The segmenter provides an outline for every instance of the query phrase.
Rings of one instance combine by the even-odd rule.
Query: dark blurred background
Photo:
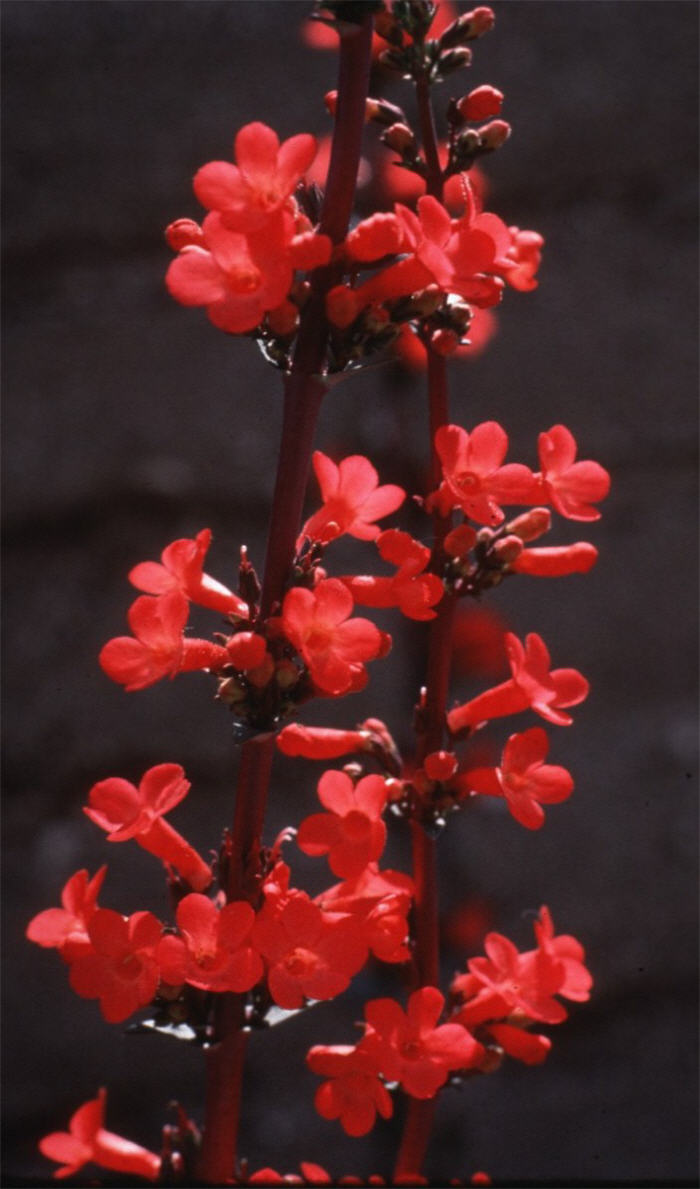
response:
[[[109,1088],[108,1127],[155,1148],[169,1099],[177,1098],[199,1118],[203,1076],[199,1051],[159,1038],[127,1036],[69,990],[61,960],[23,940],[27,919],[53,904],[70,873],[111,861],[101,903],[124,911],[169,911],[157,863],[138,848],[111,848],[80,810],[91,783],[113,773],[133,778],[163,760],[183,763],[194,789],[173,820],[206,854],[230,815],[237,753],[229,719],[201,674],[128,696],[104,677],[95,660],[103,641],[124,631],[129,567],[208,524],[215,534],[208,570],[231,584],[241,541],[261,564],[280,420],[280,382],[249,340],[228,337],[166,297],[163,227],[175,217],[200,215],[189,182],[200,163],[228,157],[234,132],[251,119],[265,120],[281,134],[331,131],[321,98],[335,83],[335,55],[305,47],[298,30],[310,6],[300,2],[6,2],[4,12],[6,693],[5,1042],[6,1183],[51,1175],[35,1144],[105,1083]],[[582,938],[596,982],[594,997],[554,1031],[550,1060],[533,1070],[515,1064],[442,1096],[427,1171],[435,1180],[486,1169],[498,1180],[665,1183],[695,1176],[696,932],[695,242],[697,5],[667,1],[496,3],[497,29],[475,47],[474,67],[439,90],[438,105],[485,81],[502,88],[515,136],[486,163],[490,209],[547,237],[539,290],[505,294],[496,337],[480,358],[451,365],[453,419],[467,427],[495,417],[511,434],[511,458],[536,466],[536,433],[562,420],[613,475],[613,490],[597,526],[563,525],[557,541],[590,537],[602,553],[589,577],[508,582],[487,602],[519,633],[541,631],[557,665],[580,667],[593,691],[570,731],[552,731],[552,761],[571,768],[577,790],[537,834],[518,827],[500,803],[479,804],[452,822],[441,844],[441,899],[446,914],[470,906],[463,942],[445,946],[444,980],[480,949],[487,926],[529,948],[533,910],[548,902],[558,929]],[[254,1039],[240,1146],[252,1166],[291,1172],[305,1159],[322,1163],[332,1174],[390,1172],[401,1115],[358,1142],[314,1114],[315,1078],[303,1068],[309,1042],[349,1043],[366,997],[401,991],[397,972],[369,968],[342,998]],[[385,482],[419,483],[427,448],[422,380],[392,365],[343,382],[326,400],[317,441],[331,454],[369,453]],[[350,724],[376,713],[405,741],[421,666],[402,646],[420,647],[424,630],[385,616],[398,635],[393,657],[374,666],[366,694],[309,709],[304,720]],[[278,760],[267,836],[312,810],[320,765]],[[295,878],[322,887],[326,866],[299,861],[291,846]],[[472,697],[493,678],[456,675],[455,697]],[[381,80],[384,93],[414,109],[409,85]],[[388,861],[406,860],[398,827]],[[350,548],[335,572],[370,555]]]

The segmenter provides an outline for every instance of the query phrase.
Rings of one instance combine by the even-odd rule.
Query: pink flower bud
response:
[[[326,93],[324,97],[324,105],[331,117],[335,118],[336,114],[338,93],[337,90],[333,90]]]
[[[508,532],[517,536],[524,542],[534,541],[549,531],[551,524],[551,514],[546,507],[534,507],[511,521],[507,526]]]
[[[501,147],[509,137],[511,133],[511,127],[506,121],[500,120],[495,120],[479,129],[482,148],[492,151]]]
[[[445,751],[437,751],[426,756],[424,763],[424,770],[429,779],[435,781],[445,781],[450,779],[454,775],[457,770],[457,759],[454,753]]]
[[[181,218],[170,224],[165,231],[165,239],[173,251],[180,252],[184,247],[204,245],[204,238],[202,228],[194,221],[187,218]]]
[[[444,548],[447,554],[454,558],[464,558],[474,546],[476,542],[476,532],[470,525],[462,524],[447,534],[444,541]]]
[[[470,92],[457,103],[457,109],[464,120],[473,121],[487,119],[492,116],[499,116],[504,97],[503,93],[490,85],[483,85]]]

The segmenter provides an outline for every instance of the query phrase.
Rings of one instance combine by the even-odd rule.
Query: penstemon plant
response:
[[[338,87],[324,99],[335,124],[325,184],[311,180],[318,146],[305,132],[283,141],[260,121],[238,129],[232,161],[209,162],[194,177],[194,194],[207,212],[201,223],[179,218],[165,232],[174,256],[165,279],[170,294],[184,306],[202,307],[221,332],[253,338],[284,384],[284,415],[264,566],[258,571],[242,547],[237,592],[205,572],[211,529],[166,545],[159,560],[136,563],[128,579],[139,593],[128,612],[130,634],[108,640],[98,658],[106,675],[132,693],[185,672],[205,671],[237,724],[240,747],[232,821],[212,825],[217,861],[207,863],[165,818],[191,790],[178,762],[156,762],[136,785],[114,775],[89,790],[85,812],[110,842],[134,841],[164,864],[172,911],[165,923],[148,910],[122,915],[98,904],[107,869],[75,872],[61,892],[61,907],[44,910],[27,926],[29,940],[60,952],[77,995],[97,1000],[105,1020],[116,1025],[144,1011],[140,1026],[202,1047],[207,1081],[201,1118],[165,1126],[161,1151],[151,1152],[105,1129],[106,1090],[77,1109],[66,1131],[44,1136],[40,1151],[59,1165],[55,1177],[74,1177],[86,1163],[166,1184],[331,1183],[331,1174],[307,1158],[298,1175],[248,1167],[238,1136],[248,1035],[341,994],[372,957],[394,971],[395,995],[368,999],[355,1040],[318,1035],[306,1062],[319,1079],[314,1108],[350,1136],[363,1137],[405,1098],[403,1130],[394,1166],[368,1183],[423,1183],[436,1100],[450,1085],[496,1070],[506,1057],[531,1065],[545,1060],[552,1041],[541,1029],[567,1019],[563,1000],[586,1001],[592,984],[579,941],[556,930],[548,906],[539,909],[529,950],[494,931],[445,987],[441,982],[438,918],[440,832],[459,827],[459,811],[478,797],[498,797],[526,830],[543,827],[545,806],[567,800],[574,786],[568,770],[549,761],[546,728],[529,724],[505,733],[501,756],[485,754],[479,731],[491,721],[531,712],[553,727],[572,724],[570,709],[587,698],[588,682],[576,669],[554,667],[542,636],[504,633],[510,678],[454,705],[449,680],[460,599],[477,600],[513,574],[549,578],[587,572],[598,558],[593,544],[541,545],[554,517],[594,522],[610,481],[598,462],[578,460],[574,434],[560,423],[538,434],[539,470],[505,460],[509,437],[496,420],[465,428],[449,419],[447,360],[490,331],[489,314],[508,288],[525,292],[535,287],[543,239],[484,210],[477,162],[508,139],[500,90],[483,85],[446,104],[447,140],[437,141],[432,88],[470,65],[473,43],[493,28],[494,14],[484,6],[459,15],[446,0],[329,0],[315,12],[308,37],[339,46]],[[313,446],[323,396],[344,377],[394,349],[426,371],[426,487],[411,494],[423,521],[419,539],[388,518],[406,509],[407,491],[381,481],[370,459],[359,455],[333,459]],[[294,722],[297,710],[318,698],[335,699],[365,688],[370,661],[390,663],[391,637],[355,607],[389,609],[424,626],[425,677],[402,749],[380,716],[341,729]],[[317,811],[270,840],[264,826],[274,758],[320,760]],[[408,187],[391,210],[352,218],[365,127],[375,125]],[[369,92],[372,60],[415,86],[416,129],[403,109]],[[335,882],[314,897],[293,883],[294,848],[326,864]],[[346,535],[367,544],[367,573],[339,574],[332,569],[335,541]],[[410,838],[410,871],[383,865],[388,818]],[[191,602],[218,617],[208,639],[186,634]],[[310,470],[317,481],[321,505],[303,521]]]

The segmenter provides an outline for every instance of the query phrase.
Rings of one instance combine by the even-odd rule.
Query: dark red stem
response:
[[[323,378],[327,339],[323,296],[338,277],[332,265],[313,274],[311,296],[302,313],[291,372],[285,383],[283,423],[262,587],[261,613],[264,618],[281,602],[289,576],[300,524],[317,420],[325,388]],[[245,1004],[244,995],[225,994],[218,997],[215,1023],[217,1042],[207,1053],[207,1083],[204,1133],[197,1173],[199,1181],[216,1186],[231,1181],[235,1173],[247,1033],[243,1031]],[[370,13],[357,28],[348,27],[341,33],[337,116],[320,230],[338,244],[347,232],[355,190],[368,85],[373,21]],[[260,846],[274,749],[274,736],[268,733],[242,745],[226,891],[228,899],[256,898]]]
[[[415,987],[439,985],[439,913],[436,842],[418,821],[411,821],[413,874],[415,885],[413,979]],[[427,754],[442,749],[449,684],[455,597],[447,592],[439,605],[429,632],[426,681],[417,742],[417,764],[421,765]],[[429,1144],[435,1111],[436,1099],[422,1100],[409,1098],[401,1141],[394,1171],[394,1178],[420,1174]],[[446,360],[428,348],[427,378],[429,403],[430,455],[430,482],[433,491],[441,482],[441,465],[434,446],[436,430],[449,422],[449,411]],[[441,201],[443,185],[428,78],[424,76],[417,80],[416,91],[421,138],[427,167],[427,192]],[[451,526],[451,518],[436,513],[434,517],[433,567],[439,574],[444,558],[444,539]]]

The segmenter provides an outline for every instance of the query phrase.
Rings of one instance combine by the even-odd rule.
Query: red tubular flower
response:
[[[228,661],[226,649],[202,639],[185,639],[183,635],[189,612],[188,600],[177,589],[157,597],[141,596],[135,600],[128,612],[128,620],[133,636],[115,638],[107,642],[99,654],[99,662],[104,672],[114,681],[124,685],[127,691],[143,689],[166,676],[173,677],[179,672],[203,669],[217,669]]]
[[[347,988],[352,977],[363,965],[367,955],[367,944],[359,935],[351,917],[326,918],[316,904],[312,903],[304,893],[299,892],[288,900],[278,913],[273,906],[266,905],[258,916],[253,931],[253,943],[265,959],[268,969],[268,986],[273,1000],[281,1007],[291,1009],[301,1007],[305,998],[320,1000],[331,999]]]
[[[221,161],[210,162],[198,170],[193,183],[195,194],[204,207],[221,214],[224,225],[232,231],[250,233],[269,226],[271,217],[285,206],[305,173],[310,166],[316,153],[316,139],[310,134],[298,134],[280,144],[276,132],[261,122],[253,122],[240,129],[235,138],[234,153],[237,165]]]
[[[393,999],[372,1000],[364,1006],[367,1025],[365,1045],[377,1062],[380,1072],[389,1080],[399,1081],[406,1092],[416,1098],[431,1099],[445,1082],[451,1071],[477,1067],[484,1055],[484,1049],[461,1024],[452,1023],[436,1026],[444,1005],[444,997],[436,987],[425,986],[410,996],[406,1013]]]
[[[129,580],[138,589],[153,595],[161,595],[176,589],[187,598],[199,605],[245,620],[249,618],[249,609],[246,603],[216,580],[203,572],[204,559],[211,543],[212,535],[210,529],[204,529],[193,539],[179,539],[167,546],[161,554],[161,563],[145,562],[134,567],[129,574]]]
[[[377,1113],[387,1120],[393,1113],[393,1104],[391,1096],[379,1078],[376,1062],[360,1041],[358,1046],[313,1046],[306,1056],[307,1066],[315,1073],[328,1079],[317,1089],[314,1101],[315,1109],[324,1118],[331,1120],[338,1119],[347,1134],[356,1137],[367,1134],[374,1125]]]
[[[555,547],[545,547],[525,549],[509,566],[512,571],[539,577],[555,577],[566,576],[576,573],[588,573],[598,559],[598,550],[591,543],[581,541],[567,546]]]
[[[151,912],[137,912],[126,918],[109,909],[98,909],[88,923],[88,932],[92,948],[90,952],[71,960],[70,985],[82,997],[99,999],[104,1018],[111,1023],[121,1022],[136,1010],[150,1003],[158,986],[159,972],[155,951],[162,934],[162,925]]]
[[[276,742],[280,751],[287,756],[326,760],[336,758],[364,750],[370,734],[359,730],[344,730],[329,728],[311,727],[296,723],[284,726],[277,736]]]
[[[564,425],[555,425],[548,431],[539,435],[538,444],[542,483],[546,499],[566,518],[583,521],[592,521],[600,518],[600,512],[592,505],[606,497],[610,487],[610,476],[604,468],[594,461],[586,460],[576,462],[577,443],[570,431]]]
[[[157,1155],[134,1143],[103,1128],[106,1105],[106,1090],[101,1088],[96,1099],[86,1102],[72,1116],[69,1123],[69,1132],[53,1132],[40,1140],[39,1148],[44,1156],[64,1165],[53,1173],[54,1178],[61,1179],[74,1175],[86,1164],[91,1162],[109,1170],[142,1177],[151,1181],[157,1180],[160,1174],[161,1160]]]
[[[440,600],[445,592],[442,582],[436,575],[423,573],[430,560],[430,550],[405,532],[390,528],[379,535],[377,545],[381,557],[386,561],[399,567],[392,577],[362,575],[358,576],[346,576],[342,578],[357,603],[374,607],[398,607],[404,615],[414,620],[425,621],[435,618],[436,612],[432,609]]]
[[[444,480],[439,489],[428,498],[427,507],[436,506],[444,516],[455,507],[460,507],[466,515],[480,523],[496,525],[505,519],[501,504],[527,504],[535,501],[538,491],[535,477],[528,467],[521,464],[502,465],[508,446],[508,436],[497,422],[486,422],[479,425],[470,433],[455,425],[442,426],[435,435],[435,447],[442,465]]]
[[[512,678],[449,712],[447,717],[449,730],[454,733],[490,719],[516,713],[531,708],[548,721],[557,725],[570,725],[573,721],[562,708],[579,704],[588,696],[589,685],[585,678],[575,669],[550,670],[550,655],[541,637],[535,633],[527,634],[525,648],[514,634],[507,632],[504,638],[512,674]]]
[[[345,771],[329,770],[323,774],[318,785],[319,800],[329,812],[311,815],[301,822],[297,836],[297,843],[303,852],[311,856],[328,855],[329,868],[339,877],[349,879],[359,876],[370,862],[378,859],[383,851],[386,839],[386,827],[381,816],[387,802],[388,792],[386,781],[380,776],[370,775],[363,778],[355,785]]]
[[[459,781],[461,785],[477,793],[505,797],[512,816],[526,828],[537,829],[544,824],[543,804],[559,803],[567,799],[573,790],[573,779],[565,768],[544,763],[549,746],[546,732],[542,728],[536,727],[522,733],[512,735],[505,746],[500,767],[475,769],[465,772]]]
[[[89,805],[83,808],[89,818],[108,833],[108,841],[117,842],[134,839],[140,846],[177,870],[196,891],[203,891],[212,881],[211,869],[188,843],[166,822],[162,820],[164,814],[179,803],[187,794],[191,786],[180,766],[175,764],[162,764],[149,769],[144,775],[138,788],[122,778],[109,778],[94,785],[89,794]]]
[[[97,898],[107,871],[105,864],[97,872],[91,880],[86,869],[77,872],[67,881],[61,893],[62,908],[50,908],[36,915],[29,923],[26,930],[27,938],[45,948],[56,948],[65,961],[69,961],[82,953],[90,952],[91,946],[87,925],[97,910]]]
[[[306,522],[301,531],[297,547],[307,538],[325,545],[345,533],[362,540],[375,540],[380,534],[380,528],[372,522],[397,510],[405,498],[405,490],[393,484],[378,486],[378,474],[368,459],[360,455],[346,457],[337,465],[319,450],[313,453],[313,466],[320,487],[323,507]]]
[[[281,625],[283,633],[301,654],[309,670],[312,681],[324,693],[336,696],[362,687],[366,681],[364,662],[376,658],[385,651],[386,637],[371,621],[361,618],[350,619],[354,601],[344,584],[335,578],[319,581],[313,590],[295,587],[286,594],[282,608]]]
[[[182,899],[177,907],[176,920],[181,936],[167,935],[160,940],[156,956],[164,981],[175,986],[185,982],[205,990],[220,992],[244,992],[253,987],[263,975],[263,962],[250,941],[255,915],[251,905],[244,901],[229,902],[220,910],[204,895],[192,893]]]

